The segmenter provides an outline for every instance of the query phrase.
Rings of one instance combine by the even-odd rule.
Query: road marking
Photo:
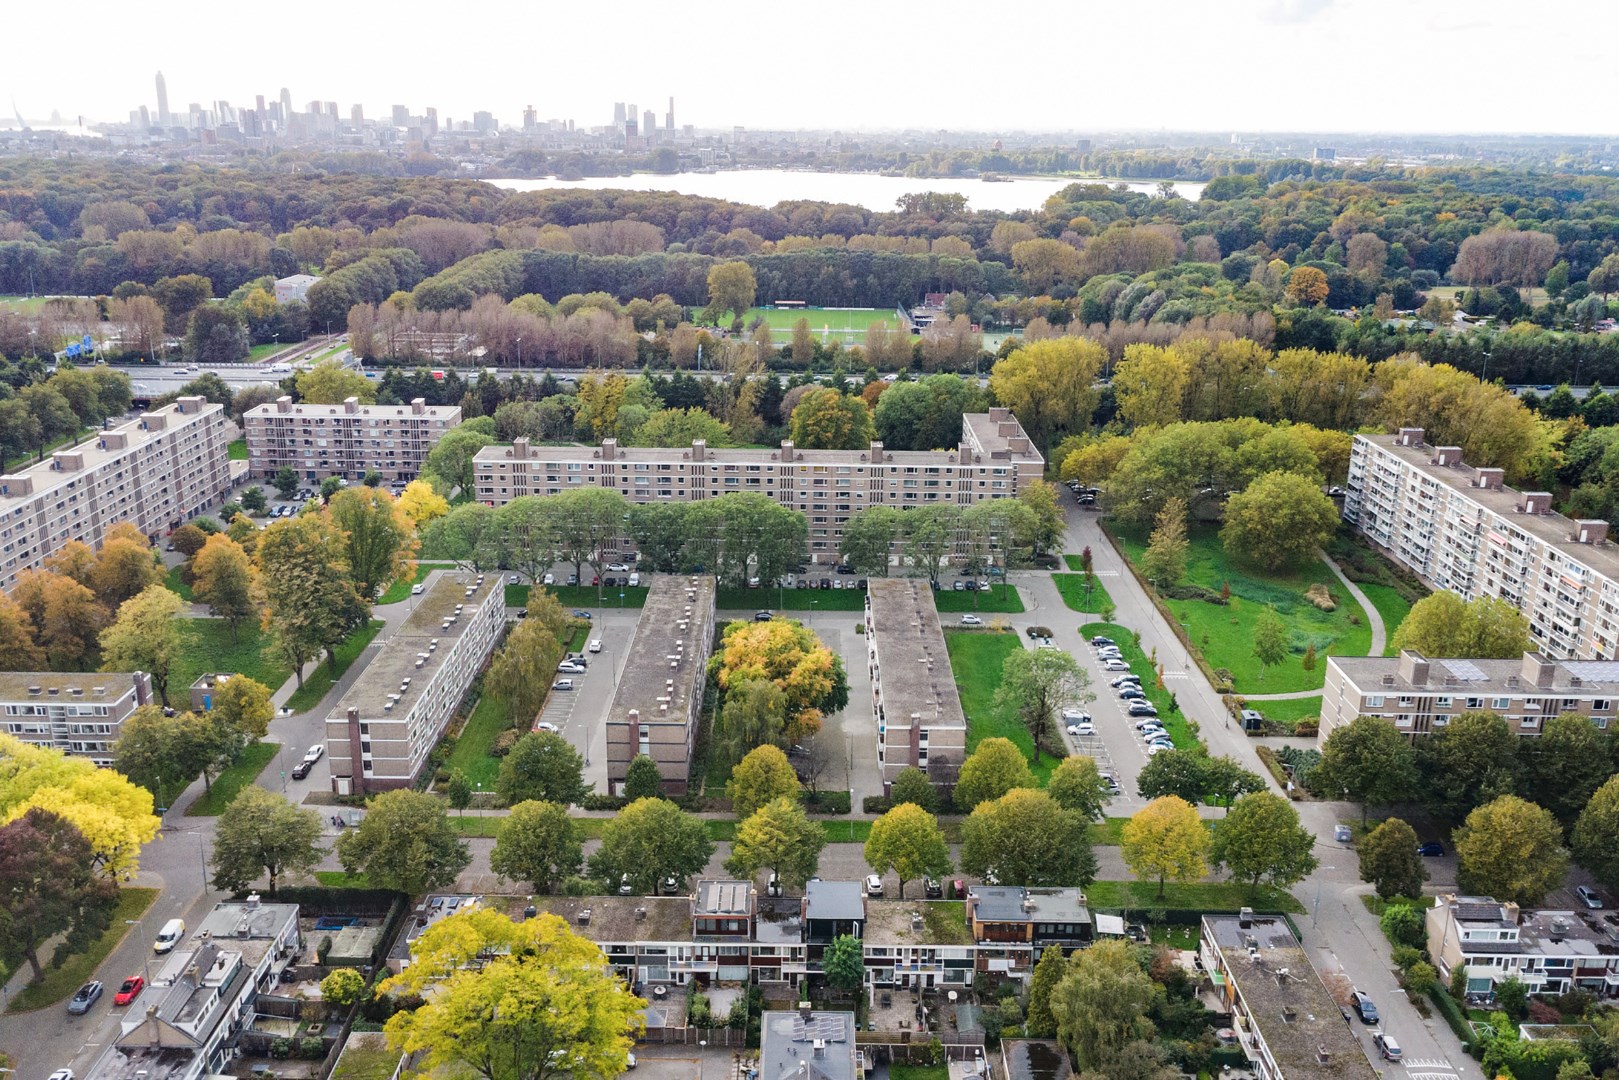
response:
[[[1182,679],[1189,678],[1189,673],[1182,671],[1178,672],[1163,672],[1163,678],[1178,678]]]

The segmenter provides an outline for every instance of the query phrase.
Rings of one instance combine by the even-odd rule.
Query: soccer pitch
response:
[[[785,334],[789,336],[799,319],[807,319],[811,333],[816,335],[827,334],[862,338],[870,325],[879,323],[892,330],[899,329],[903,326],[893,309],[851,308],[752,308],[744,318],[744,325],[751,324],[756,317],[763,317],[771,329],[773,337],[779,339]]]

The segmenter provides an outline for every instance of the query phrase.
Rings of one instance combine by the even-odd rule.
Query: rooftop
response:
[[[963,416],[964,435],[974,451],[1010,461],[1043,464],[1045,459],[1033,445],[1021,425],[1008,408],[996,407],[985,413],[970,413]]]
[[[472,616],[494,592],[504,596],[501,574],[480,575],[469,572],[443,573],[425,593],[415,598],[414,609],[396,633],[387,640],[328,716],[329,721],[344,718],[350,708],[358,709],[361,718],[378,718],[391,714],[386,705],[393,703],[400,719],[408,714],[460,635],[471,625]],[[410,685],[401,691],[400,686],[409,680]]]
[[[813,880],[807,883],[805,893],[805,906],[806,918],[814,920],[858,920],[866,918],[866,899],[862,882]]]
[[[1030,888],[1015,886],[992,886],[979,884],[969,886],[968,896],[975,901],[974,912],[980,922],[1005,923],[1072,923],[1089,922],[1091,918],[1085,894],[1077,888]]]
[[[610,722],[625,723],[634,710],[642,724],[675,723],[684,726],[693,712],[694,696],[703,693],[715,598],[714,578],[703,575],[650,574],[644,579],[650,587],[608,715]]]
[[[1340,1007],[1320,979],[1303,948],[1284,920],[1278,917],[1256,916],[1243,928],[1241,917],[1205,915],[1202,920],[1204,940],[1214,942],[1223,958],[1225,969],[1257,1029],[1286,1078],[1335,1077],[1374,1080],[1377,1074],[1369,1062],[1354,1029],[1345,1023]]]
[[[143,413],[137,419],[105,428],[86,441],[56,450],[45,460],[0,477],[0,508],[70,481],[89,471],[159,440],[183,419],[187,421],[211,413],[223,414],[223,406],[209,403],[201,396],[179,398],[172,404]],[[19,489],[29,485],[9,484],[3,482],[20,479],[27,480],[34,490],[29,494],[22,494]],[[108,448],[120,440],[126,442],[122,448]],[[8,486],[13,489],[11,495],[2,490]]]
[[[397,938],[389,954],[391,959],[408,959],[411,953],[410,945],[428,929],[443,919],[465,910],[472,910],[483,905],[484,897],[472,894],[428,894],[416,908],[404,934]],[[522,911],[522,901],[518,902],[517,913]]]
[[[965,946],[974,944],[970,927],[966,924],[965,905],[962,901],[888,900],[872,900],[867,905],[868,919],[862,940],[871,945],[884,946],[953,945]]]
[[[753,908],[754,884],[748,881],[720,880],[703,880],[698,882],[692,904],[692,916],[731,916],[746,917]]]
[[[262,903],[254,895],[243,901],[220,901],[200,922],[194,932],[195,937],[229,943],[229,948],[242,954],[244,962],[254,967],[268,950],[288,932],[298,918],[299,908],[298,904]]]
[[[1522,510],[1525,494],[1508,487],[1487,487],[1479,484],[1479,470],[1462,462],[1458,456],[1454,464],[1435,464],[1435,447],[1428,445],[1401,446],[1398,435],[1357,435],[1356,439],[1363,439],[1390,453],[1419,472],[1459,492],[1562,555],[1612,579],[1619,580],[1619,547],[1607,539],[1594,544],[1577,542],[1578,528],[1574,521],[1558,513],[1527,513]]]
[[[887,724],[908,725],[911,714],[917,713],[924,728],[966,728],[966,720],[949,662],[948,654],[935,603],[926,581],[914,578],[872,578],[869,583],[872,641],[878,657]]]
[[[72,672],[0,672],[0,701],[26,703],[31,702],[48,703],[60,701],[95,703],[111,703],[134,691],[134,673]]]
[[[759,1062],[759,1080],[857,1080],[860,1074],[855,1043],[855,1020],[853,1012],[809,1012],[765,1011],[761,1019],[761,1044]]]
[[[178,1035],[171,1028],[163,1031],[160,1042],[156,1036],[133,1043],[126,1040],[109,1048],[85,1076],[85,1080],[167,1080],[187,1074],[197,1053],[195,1047],[173,1045]],[[144,1028],[156,1028],[160,1023],[154,1018],[146,1021]]]
[[[533,901],[539,912],[555,914],[565,919],[573,932],[598,943],[642,941],[689,942],[693,939],[689,897],[613,896],[566,897],[560,896],[534,896]]]
[[[763,897],[759,899],[755,922],[754,941],[767,944],[798,944],[804,942],[803,900],[798,897]]]
[[[1328,664],[1336,666],[1355,687],[1363,692],[1418,691],[1470,696],[1520,696],[1556,692],[1568,697],[1619,695],[1619,661],[1579,660],[1551,660],[1532,652],[1519,659],[1428,658],[1408,651],[1400,657],[1328,657]],[[1422,677],[1422,663],[1426,663],[1426,677]]]
[[[341,403],[295,403],[287,410],[280,409],[275,401],[257,406],[244,413],[244,420],[248,419],[279,416],[298,416],[303,415],[324,417],[348,415],[363,417],[413,417],[443,418],[460,413],[460,406],[435,406],[423,405],[419,411],[411,404],[393,404],[385,405],[356,403],[352,409],[348,400]]]

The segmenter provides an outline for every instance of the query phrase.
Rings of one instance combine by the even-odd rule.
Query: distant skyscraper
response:
[[[640,112],[636,104],[632,102],[627,105],[626,121],[634,123],[638,123]]]
[[[653,110],[647,108],[642,115],[642,133],[650,139],[656,136],[656,117]]]
[[[535,131],[538,125],[536,109],[531,105],[525,108],[523,114],[523,131],[528,132]]]
[[[616,102],[614,106],[614,123],[615,127],[622,128],[626,120],[626,108],[624,102]]]
[[[151,125],[151,119],[149,110],[147,106],[142,105],[139,110],[139,125],[143,130],[148,129]]]
[[[158,118],[160,126],[169,126],[170,118],[166,81],[161,71],[156,74],[156,84],[158,111]]]
[[[283,87],[280,91],[279,98],[284,118],[290,118],[293,112],[292,105],[292,100],[289,88]]]
[[[362,104],[354,104],[351,108],[351,124],[356,129],[361,129],[364,125],[364,116]]]
[[[488,134],[495,131],[497,126],[491,112],[482,110],[474,112],[473,127],[479,134]]]
[[[639,132],[639,123],[636,115],[632,112],[628,114],[623,126],[623,130],[626,136],[633,138],[638,136]]]
[[[671,96],[668,101],[668,107],[665,124],[667,131],[672,135],[675,129],[674,110],[674,98]]]
[[[438,122],[438,115],[436,107],[428,107],[424,110],[425,128],[428,135],[436,135],[439,129]]]
[[[407,106],[395,104],[392,108],[392,122],[395,127],[404,128],[408,127],[410,123],[410,114]]]

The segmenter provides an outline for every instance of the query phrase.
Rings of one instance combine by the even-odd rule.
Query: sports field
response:
[[[790,334],[799,319],[807,319],[812,332],[818,336],[824,333],[842,338],[851,335],[860,339],[871,324],[880,323],[890,329],[899,329],[901,324],[893,309],[855,308],[813,308],[751,308],[744,319],[744,324],[751,324],[756,317],[763,317],[778,341],[785,334]]]

